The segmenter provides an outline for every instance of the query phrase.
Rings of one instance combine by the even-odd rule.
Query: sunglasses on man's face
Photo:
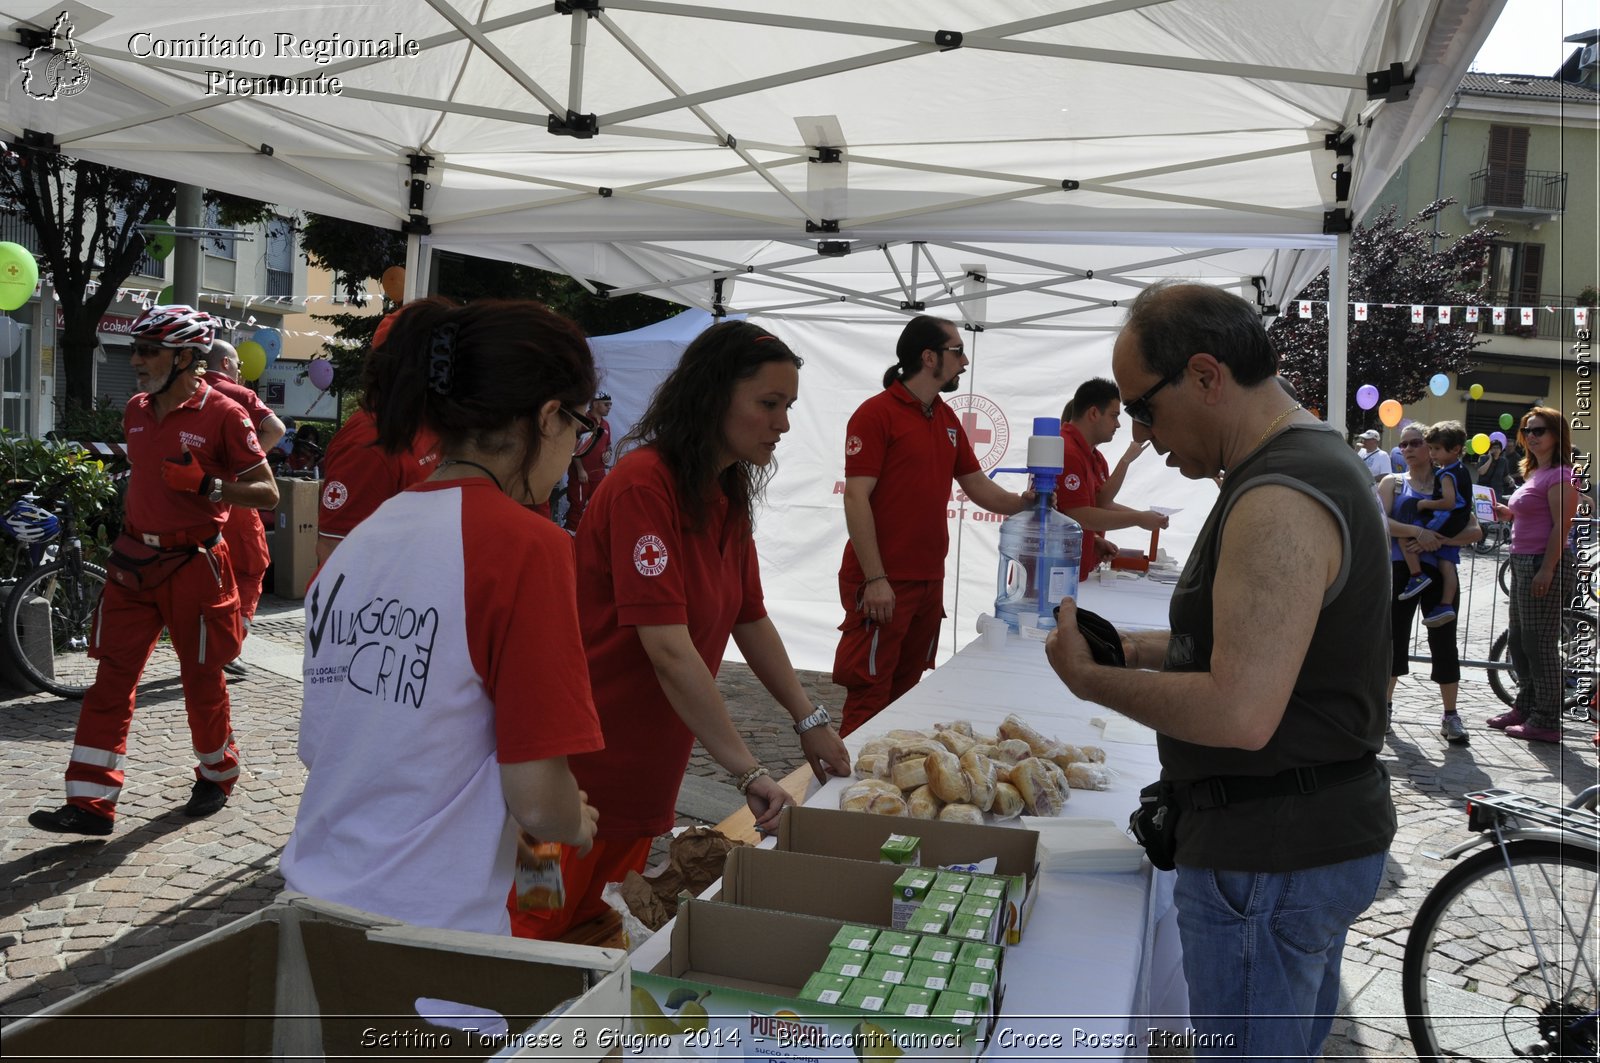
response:
[[[581,458],[589,453],[599,441],[598,423],[583,414],[562,405],[559,410],[573,420],[577,428],[577,436],[572,456]]]
[[[1150,408],[1150,401],[1156,393],[1177,381],[1187,369],[1187,362],[1162,379],[1138,397],[1124,403],[1122,409],[1132,421],[1148,428],[1153,425],[1153,412]]]

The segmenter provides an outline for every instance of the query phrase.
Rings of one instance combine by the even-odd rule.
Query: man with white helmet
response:
[[[67,804],[53,811],[39,810],[29,816],[31,826],[54,833],[105,835],[112,831],[139,678],[164,627],[179,660],[192,744],[198,760],[187,816],[208,816],[224,806],[240,771],[222,665],[237,656],[241,633],[237,593],[221,534],[231,505],[270,509],[277,504],[277,487],[246,411],[201,379],[201,359],[212,347],[215,323],[209,315],[183,305],[152,306],[132,325],[132,365],[141,391],[129,401],[123,418],[131,471],[123,532],[113,547],[109,576],[91,631],[90,655],[100,662],[95,682],[84,698],[66,778]]]

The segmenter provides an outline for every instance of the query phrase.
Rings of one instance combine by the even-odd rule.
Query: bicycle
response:
[[[1597,627],[1595,613],[1570,607],[1563,611],[1559,647],[1565,684],[1563,705],[1568,714],[1580,720],[1588,719],[1588,707],[1596,692]],[[1521,679],[1510,663],[1509,648],[1509,629],[1501,631],[1492,644],[1490,655],[1489,682],[1494,691],[1507,706],[1514,706]]]
[[[1489,846],[1448,871],[1426,897],[1409,932],[1403,956],[1402,991],[1410,1036],[1419,1059],[1596,1059],[1600,958],[1600,925],[1596,916],[1600,891],[1600,786],[1591,787],[1563,806],[1497,788],[1467,794],[1468,827],[1477,835],[1440,856],[1449,861],[1477,847]]]
[[[39,688],[67,699],[82,699],[93,682],[98,664],[88,656],[94,617],[107,577],[104,569],[84,559],[82,540],[78,531],[76,510],[61,481],[49,486],[40,494],[33,494],[31,481],[12,481],[24,491],[0,523],[6,533],[26,545],[32,565],[13,582],[0,624],[8,652],[22,677]]]
[[[1472,550],[1481,555],[1490,555],[1496,553],[1510,539],[1510,527],[1508,523],[1496,521],[1489,521],[1480,523],[1482,534],[1480,539],[1472,545]]]

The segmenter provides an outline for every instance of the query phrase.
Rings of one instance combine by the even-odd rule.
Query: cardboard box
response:
[[[792,1060],[834,1058],[852,1061],[873,1056],[903,1055],[907,1058],[973,1059],[983,1048],[993,1021],[977,1029],[938,1019],[886,1015],[801,999],[798,993],[821,964],[842,921],[692,899],[682,904],[672,928],[669,952],[650,972],[635,972],[632,993],[636,1014],[649,1013],[648,1022],[636,1021],[624,1057],[689,1055]],[[863,1040],[891,1039],[896,1047],[887,1053],[862,1048]],[[682,1017],[690,1007],[696,1009],[691,1022]]]
[[[1017,828],[964,824],[934,820],[917,822],[923,867],[966,867],[987,858],[997,858],[994,874],[1010,878],[1023,886],[1007,891],[1006,942],[1019,942],[1037,896],[1038,832]],[[803,806],[790,806],[780,816],[777,839],[777,850],[828,856],[859,861],[878,861],[883,840],[906,825],[900,818]]]
[[[5,1028],[5,1058],[209,1057],[221,1059],[425,1055],[469,1059],[527,1057],[599,1060],[621,1041],[631,979],[625,952],[413,926],[288,892],[267,908],[168,951]]]
[[[302,599],[316,566],[316,546],[321,480],[276,479],[279,496],[270,543],[274,577],[273,593],[282,598]]]

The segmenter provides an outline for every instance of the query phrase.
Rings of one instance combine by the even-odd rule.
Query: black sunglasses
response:
[[[1551,430],[1548,425],[1524,425],[1521,432],[1527,437],[1536,438],[1542,437]]]
[[[578,428],[578,435],[573,452],[573,458],[582,457],[594,449],[600,438],[597,424],[594,420],[563,405],[559,409],[572,419]]]
[[[1187,368],[1187,362],[1155,384],[1136,399],[1123,403],[1123,410],[1133,422],[1149,428],[1153,422],[1153,414],[1149,407],[1149,401],[1156,393],[1179,380]]]

